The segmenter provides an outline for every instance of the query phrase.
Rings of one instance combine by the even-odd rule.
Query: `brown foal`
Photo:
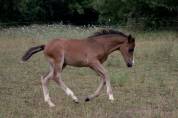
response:
[[[49,73],[45,76],[41,78],[42,86],[44,95],[44,99],[49,105],[51,107],[55,106],[53,102],[51,100],[49,94],[48,87],[48,83],[50,79],[54,80],[66,93],[67,95],[71,96],[73,100],[77,103],[79,102],[77,97],[74,94],[72,90],[67,87],[61,78],[61,73],[62,71],[65,67],[67,65],[79,67],[88,67],[95,71],[100,77],[101,78],[101,82],[96,91],[92,94],[87,97],[86,97],[85,101],[88,101],[99,95],[99,94],[101,90],[104,86],[106,84],[107,89],[107,93],[109,96],[109,100],[113,101],[114,99],[111,86],[110,84],[110,80],[108,76],[107,71],[103,66],[102,64],[113,51],[120,50],[121,53],[128,67],[132,67],[133,63],[134,63],[133,56],[135,45],[135,39],[130,35],[126,35],[121,32],[112,30],[103,30],[99,32],[97,32],[93,35],[85,39],[79,40],[68,39],[68,40],[62,39],[64,38],[55,39],[51,41],[45,45],[42,45],[30,48],[25,54],[22,58],[22,61],[27,61],[33,54],[43,50],[44,54],[48,60],[50,65],[50,69]]]

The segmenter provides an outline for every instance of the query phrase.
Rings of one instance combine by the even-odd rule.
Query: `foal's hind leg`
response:
[[[55,105],[51,100],[49,95],[48,86],[49,80],[53,75],[53,71],[52,67],[50,67],[50,71],[46,76],[42,77],[41,78],[42,86],[44,97],[45,102],[47,102],[50,107],[54,107]]]
[[[72,90],[66,86],[64,82],[63,82],[61,78],[61,74],[63,67],[64,61],[64,57],[61,57],[60,62],[58,61],[54,63],[54,78],[53,78],[56,83],[63,89],[68,96],[71,96],[74,101],[74,102],[78,103],[78,99],[74,94]]]

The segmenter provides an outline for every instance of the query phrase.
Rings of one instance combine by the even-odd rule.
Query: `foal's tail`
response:
[[[32,47],[28,50],[27,51],[22,58],[22,61],[26,61],[34,54],[40,51],[44,50],[45,46],[46,45],[41,45],[33,47]]]

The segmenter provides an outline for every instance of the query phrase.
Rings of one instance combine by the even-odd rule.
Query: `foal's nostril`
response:
[[[131,63],[127,63],[127,67],[132,67],[132,64]]]

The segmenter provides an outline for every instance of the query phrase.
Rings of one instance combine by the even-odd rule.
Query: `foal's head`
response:
[[[124,42],[120,47],[120,51],[123,56],[124,59],[128,67],[132,67],[132,66],[134,63],[134,58],[133,57],[135,45],[135,40],[130,34],[127,38],[126,42],[125,40]]]

